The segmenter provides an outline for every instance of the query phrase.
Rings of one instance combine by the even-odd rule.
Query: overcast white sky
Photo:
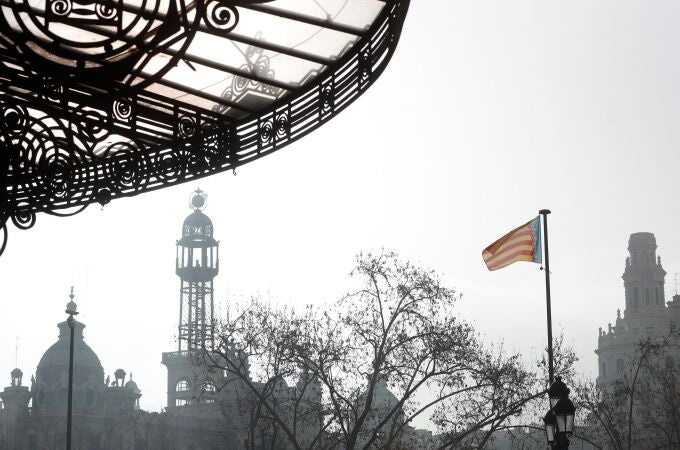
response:
[[[221,247],[221,272],[216,282],[216,303],[260,293],[282,303],[300,304],[331,302],[345,290],[356,252],[384,247],[440,272],[448,283],[464,293],[459,312],[491,340],[533,357],[546,342],[543,274],[535,264],[519,263],[497,272],[487,272],[480,251],[504,233],[536,216],[540,208],[550,208],[550,238],[554,321],[581,355],[580,370],[594,375],[598,326],[606,326],[623,306],[622,279],[628,235],[640,231],[654,232],[667,273],[666,300],[674,293],[673,273],[680,270],[680,229],[677,197],[680,129],[676,122],[680,116],[680,1],[576,0],[565,2],[538,0],[414,0],[398,50],[386,72],[363,97],[321,129],[275,154],[239,169],[237,177],[227,173],[205,179],[199,186],[210,195],[206,213],[212,218]],[[18,364],[29,379],[44,351],[56,340],[69,289],[73,283],[88,343],[98,353],[107,374],[120,367],[133,374],[143,393],[141,407],[155,409],[165,406],[165,368],[160,363],[162,351],[173,351],[179,299],[179,279],[174,275],[175,248],[194,183],[122,200],[64,219],[40,215],[36,227],[25,232],[10,228],[10,242],[0,261],[0,385],[6,385],[15,362],[15,337],[19,338]]]

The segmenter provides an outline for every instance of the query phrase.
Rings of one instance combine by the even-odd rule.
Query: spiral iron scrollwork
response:
[[[194,93],[178,92],[167,73],[175,68],[192,68],[197,64],[188,50],[198,30],[228,41],[238,32],[239,8],[247,7],[259,14],[276,9],[252,5],[268,0],[145,0],[141,3],[124,0],[0,0],[0,157],[0,255],[6,249],[9,226],[24,230],[35,226],[38,212],[61,216],[76,214],[92,203],[104,205],[116,198],[134,195],[235,168],[269,154],[313,131],[357,99],[385,69],[396,47],[410,0],[387,0],[369,28],[351,30],[357,37],[337,58],[332,56],[321,70],[316,63],[299,81],[284,82],[276,72],[276,42],[269,43],[259,34],[251,36],[242,58],[234,64],[214,93],[203,92],[199,87],[185,86]],[[305,56],[304,50],[290,49],[298,57]],[[201,98],[194,104],[187,98]],[[215,60],[215,68],[224,62]]]
[[[232,31],[238,23],[239,19],[239,13],[235,6],[228,1],[220,0],[209,0],[206,6],[206,13],[204,18],[204,22],[207,27],[212,30],[226,32]]]
[[[8,232],[6,224],[6,220],[4,220],[0,217],[0,234],[1,232],[0,241],[0,255],[2,255],[3,254],[7,244],[8,238]]]
[[[124,122],[128,122],[132,120],[133,112],[133,106],[131,100],[126,98],[114,100],[112,111],[114,117],[118,120]]]
[[[29,229],[35,225],[36,219],[36,214],[33,212],[27,211],[23,211],[11,216],[12,223],[19,229],[24,230]]]

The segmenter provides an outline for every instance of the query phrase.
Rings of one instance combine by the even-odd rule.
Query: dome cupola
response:
[[[36,369],[36,396],[35,407],[53,407],[66,408],[66,395],[68,384],[69,347],[70,335],[69,324],[65,321],[58,324],[59,334],[58,340],[44,353]],[[74,407],[85,402],[86,391],[102,389],[104,385],[104,371],[98,356],[84,341],[83,332],[85,325],[75,320],[74,327]],[[74,311],[76,307],[72,296],[67,309]]]

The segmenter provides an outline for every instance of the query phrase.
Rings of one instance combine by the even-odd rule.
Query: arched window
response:
[[[191,386],[189,380],[186,378],[182,378],[180,379],[179,379],[176,385],[176,392],[184,392],[189,390]]]
[[[212,380],[204,380],[202,388],[203,392],[206,392],[213,393],[217,391],[215,384]]]
[[[651,301],[651,297],[649,288],[646,288],[645,291],[645,301],[646,305],[650,305]]]
[[[184,406],[189,404],[189,401],[184,399],[176,399],[175,404],[177,406]]]
[[[637,308],[639,304],[639,291],[638,287],[635,287],[633,291],[633,296],[634,308]]]
[[[622,359],[617,359],[617,371],[618,373],[622,373],[624,370],[624,360]]]

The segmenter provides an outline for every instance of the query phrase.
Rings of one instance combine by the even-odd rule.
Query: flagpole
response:
[[[547,209],[543,209],[538,212],[543,217],[543,239],[545,263],[545,281],[546,289],[547,323],[548,344],[549,384],[552,384],[554,380],[553,345],[552,330],[551,307],[550,284],[549,252],[548,247],[548,234],[547,215],[551,213],[551,211]]]

